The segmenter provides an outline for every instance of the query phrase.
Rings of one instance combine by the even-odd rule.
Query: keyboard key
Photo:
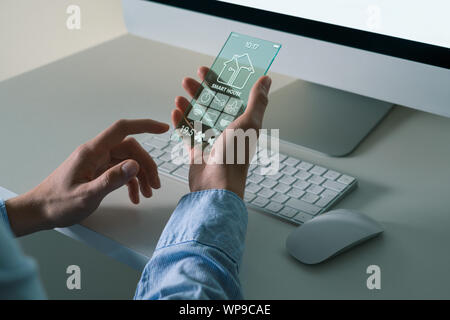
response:
[[[153,148],[153,150],[149,152],[150,156],[155,159],[156,158],[163,154],[164,154],[164,152],[160,150],[155,148],[154,150]]]
[[[278,172],[277,173],[269,175],[266,176],[271,179],[276,180],[280,179],[283,175],[283,174],[284,173]]]
[[[276,172],[275,168],[273,167],[274,165],[275,164],[269,161],[260,161],[259,163],[259,167],[264,168],[264,171],[269,172]],[[266,175],[265,173],[264,175]]]
[[[168,154],[172,153],[173,147],[173,146],[169,144],[170,145],[168,145],[160,150],[164,152],[166,153],[170,153]]]
[[[280,180],[279,178],[279,182],[289,185],[290,185],[296,181],[296,178],[289,176],[284,175]]]
[[[248,177],[248,181],[256,183],[256,184],[262,181],[263,179],[264,181],[264,177],[256,173],[254,173]]]
[[[262,187],[254,183],[250,182],[246,187],[245,189],[246,193],[248,191],[253,193],[257,193],[261,188],[262,190]]]
[[[172,156],[171,154],[166,152],[166,153],[163,154],[159,156],[159,160],[160,159],[166,162],[170,162],[172,160]]]
[[[263,167],[262,167],[258,164],[251,173],[252,174],[256,174],[260,176],[264,176],[262,174],[262,171]],[[250,172],[249,175],[247,176],[250,176]]]
[[[283,183],[280,183],[274,187],[273,190],[274,190],[281,193],[285,193],[291,189],[292,188],[288,185]]]
[[[313,175],[312,177],[308,179],[308,183],[309,182],[319,185],[323,183],[326,179],[317,175]]]
[[[313,216],[303,212],[299,212],[299,214],[297,214],[294,218],[294,220],[299,222],[303,223],[313,218]]]
[[[178,168],[178,166],[169,162],[166,162],[159,166],[159,170],[170,173],[171,172]]]
[[[170,129],[169,131],[164,132],[166,133],[158,134],[158,136],[159,138],[169,141],[171,140],[173,133]]]
[[[269,198],[276,193],[272,190],[267,188],[262,188],[257,194],[262,197]]]
[[[155,158],[153,159],[154,161],[158,167],[162,164],[164,163],[164,161],[158,158]]]
[[[272,211],[276,213],[280,211],[283,207],[283,205],[273,202],[272,202],[266,206],[265,209]]]
[[[188,157],[178,153],[173,153],[172,155],[171,153],[171,158],[169,161],[175,164],[179,165],[183,165],[189,163],[190,159]]]
[[[165,134],[160,134],[156,135],[152,135],[151,137],[151,140],[158,140],[167,144],[168,144],[170,140],[168,136]]]
[[[325,189],[321,195],[322,197],[335,198],[339,193],[335,191],[329,189]]]
[[[314,166],[313,168],[309,170],[309,172],[314,174],[320,176],[327,171],[327,169],[323,167],[319,166]]]
[[[295,188],[293,188],[286,194],[291,197],[299,199],[297,198],[299,198],[305,194],[305,191]]]
[[[311,178],[312,174],[308,172],[301,170],[295,174],[295,177],[302,180],[307,180],[310,176]]]
[[[301,163],[296,166],[296,168],[300,169],[301,170],[307,171],[314,166],[314,165],[308,162],[302,161]]]
[[[270,201],[268,199],[261,197],[257,196],[251,203],[257,206],[262,208],[263,207],[267,205]]]
[[[312,204],[312,203],[316,202],[319,198],[317,195],[307,192],[306,193],[302,198],[302,200]]]
[[[173,175],[177,176],[185,180],[188,180],[189,172],[189,171],[185,169],[187,168],[181,167],[179,168],[173,172]]]
[[[259,183],[260,185],[264,187],[271,188],[279,183],[275,180],[273,180],[269,178],[265,178],[264,180]]]
[[[284,168],[279,171],[287,175],[293,175],[299,170],[291,166],[285,166]]]
[[[161,149],[168,145],[168,141],[166,139],[165,141],[158,139],[154,137],[154,138],[149,141],[148,140],[148,145],[149,144],[154,147],[158,149]]]
[[[314,204],[322,208],[327,206],[334,198],[335,197],[322,197]]]
[[[292,166],[293,167],[297,165],[297,164],[301,161],[292,157],[289,157],[287,158],[282,162],[288,166]]]
[[[180,149],[185,147],[182,141],[169,141],[169,145],[171,148],[175,148]]]
[[[275,201],[279,203],[283,203],[289,199],[290,198],[286,195],[280,193],[276,193],[271,199],[271,201]]]
[[[311,183],[301,180],[299,180],[295,182],[292,186],[301,190],[304,190],[311,185]]]
[[[244,200],[245,202],[249,202],[253,200],[256,196],[256,195],[250,192],[245,191]]]
[[[152,149],[153,151],[153,146],[149,145],[151,144],[144,143],[140,145],[142,146],[142,147],[148,154]]]
[[[326,190],[322,187],[314,184],[310,186],[307,190],[309,192],[313,194],[318,195],[323,191]]]
[[[354,181],[356,179],[347,175],[344,175],[342,176],[337,180],[340,183],[344,183],[342,184],[348,185]]]
[[[298,212],[298,210],[293,209],[295,208],[287,207],[286,206],[278,213],[289,218],[291,218],[297,214]]]
[[[291,198],[284,204],[295,209],[314,215],[320,212],[320,208],[314,205],[301,200]]]
[[[328,170],[323,176],[324,178],[332,180],[336,180],[341,174],[337,172],[332,170]]]
[[[347,186],[341,183],[330,180],[326,180],[323,184],[322,186],[328,189],[330,189],[339,192],[343,191],[346,187]]]

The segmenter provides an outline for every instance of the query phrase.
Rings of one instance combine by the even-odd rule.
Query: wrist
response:
[[[222,189],[230,191],[234,193],[243,200],[244,196],[246,181],[246,172],[240,172],[236,173],[232,172],[221,172],[221,175],[207,175],[194,178],[190,180],[190,191],[194,192],[212,189]]]
[[[217,184],[217,183],[213,185],[199,186],[190,188],[191,193],[192,192],[197,192],[213,190],[226,190],[231,192],[238,196],[241,200],[243,199],[244,195],[244,188],[241,188],[224,184]]]
[[[36,198],[34,193],[31,191],[29,192],[6,201],[5,205],[11,229],[16,236],[21,236],[43,230],[51,229],[52,228],[46,214],[44,204],[40,199]]]

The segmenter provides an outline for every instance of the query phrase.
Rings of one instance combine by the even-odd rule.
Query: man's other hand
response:
[[[18,236],[45,229],[70,226],[83,220],[96,210],[106,195],[127,184],[131,202],[135,204],[139,203],[139,190],[143,196],[148,198],[152,196],[152,189],[160,188],[160,180],[158,176],[157,166],[151,157],[139,144],[134,138],[127,136],[135,134],[146,133],[160,134],[166,132],[170,127],[166,124],[149,119],[119,120],[92,140],[78,147],[60,166],[37,187],[25,194],[7,201],[6,206],[12,230]]]

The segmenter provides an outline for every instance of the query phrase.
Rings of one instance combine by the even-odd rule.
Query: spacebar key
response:
[[[320,207],[307,203],[307,202],[291,198],[284,204],[286,205],[296,209],[310,214],[313,215],[317,214],[321,209]]]

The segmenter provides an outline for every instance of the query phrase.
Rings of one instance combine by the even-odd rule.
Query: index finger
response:
[[[128,135],[138,134],[143,133],[154,133],[159,134],[168,131],[169,125],[165,123],[160,122],[150,119],[122,119],[117,121],[112,125],[102,132],[96,137],[91,141],[94,147],[103,146],[101,147],[111,148],[123,141]]]

